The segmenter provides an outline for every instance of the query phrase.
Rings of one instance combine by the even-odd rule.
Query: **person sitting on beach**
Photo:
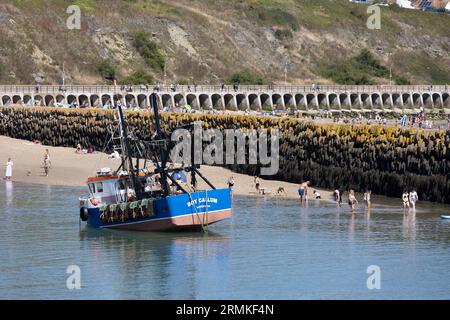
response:
[[[402,195],[403,205],[404,208],[408,207],[408,208],[410,207],[409,198],[409,193],[405,190]]]
[[[320,194],[317,190],[313,190],[313,192],[315,199],[321,199],[321,195]]]
[[[276,194],[276,196],[283,196],[281,195],[287,196],[287,194],[284,188],[285,187],[280,187],[282,186],[278,187]]]
[[[355,195],[354,190],[350,190],[349,192],[348,199],[348,204],[350,205],[352,212],[354,212],[358,203],[358,202]]]

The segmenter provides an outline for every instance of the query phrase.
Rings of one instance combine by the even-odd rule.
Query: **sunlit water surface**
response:
[[[361,206],[355,216],[350,215],[348,207],[337,208],[334,203],[310,201],[307,207],[302,207],[297,200],[276,200],[269,198],[235,197],[233,219],[211,226],[208,236],[197,233],[139,233],[91,229],[79,224],[78,197],[86,192],[82,188],[29,185],[0,181],[0,299],[450,299],[450,222],[438,218],[442,214],[450,214],[449,206],[420,203],[416,212],[404,212],[400,200],[378,199],[368,213]],[[81,271],[81,290],[69,290],[65,282],[69,276],[66,272],[69,265],[78,265]],[[367,286],[367,267],[377,265],[381,272],[381,289],[369,290]]]

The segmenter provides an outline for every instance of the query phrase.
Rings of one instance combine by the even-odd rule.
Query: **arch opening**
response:
[[[209,95],[205,94],[200,94],[199,98],[200,108],[204,110],[208,110],[212,109],[212,103]]]

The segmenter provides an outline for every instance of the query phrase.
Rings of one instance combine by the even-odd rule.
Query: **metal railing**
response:
[[[448,85],[363,85],[359,86],[353,85],[313,85],[291,86],[269,85],[241,85],[237,86],[229,85],[189,85],[157,86],[153,85],[133,86],[93,85],[67,85],[63,86],[47,85],[0,85],[0,94],[51,94],[55,95],[60,94],[116,94],[137,93],[150,93],[156,91],[163,93],[249,93],[318,93],[324,92],[343,93],[371,93],[380,92],[385,93],[438,92],[448,92]]]

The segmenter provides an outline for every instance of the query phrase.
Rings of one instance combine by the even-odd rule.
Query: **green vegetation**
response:
[[[275,32],[275,37],[279,40],[281,41],[290,40],[293,38],[293,34],[290,30],[284,29],[277,29]]]
[[[98,64],[97,71],[101,76],[102,78],[109,81],[113,81],[116,79],[117,73],[116,69],[113,63],[109,60],[103,60],[99,65]]]
[[[299,25],[296,17],[288,12],[283,10],[279,8],[269,8],[259,7],[254,9],[254,13],[256,13],[258,20],[264,24],[275,26],[286,26],[293,30],[298,30]]]
[[[178,85],[188,85],[192,82],[187,79],[181,79],[176,82]]]
[[[156,70],[164,70],[165,58],[161,53],[159,47],[156,42],[152,40],[150,34],[145,31],[137,31],[132,34],[133,41],[133,45],[139,53],[144,60],[147,65]]]
[[[390,78],[390,73],[387,67],[383,66],[368,49],[362,49],[360,54],[341,64],[333,65],[328,68],[325,72],[325,76],[331,79],[336,83],[341,84],[366,85],[375,84],[373,78]],[[393,75],[393,78],[397,84],[409,84],[409,81],[405,77],[398,75]]]
[[[153,76],[143,70],[138,70],[120,81],[121,84],[129,85],[150,84],[154,84],[155,80]]]
[[[263,85],[267,84],[267,80],[264,77],[249,70],[243,70],[245,71],[236,72],[226,79],[226,83],[228,84],[232,84],[236,83],[244,85]]]

